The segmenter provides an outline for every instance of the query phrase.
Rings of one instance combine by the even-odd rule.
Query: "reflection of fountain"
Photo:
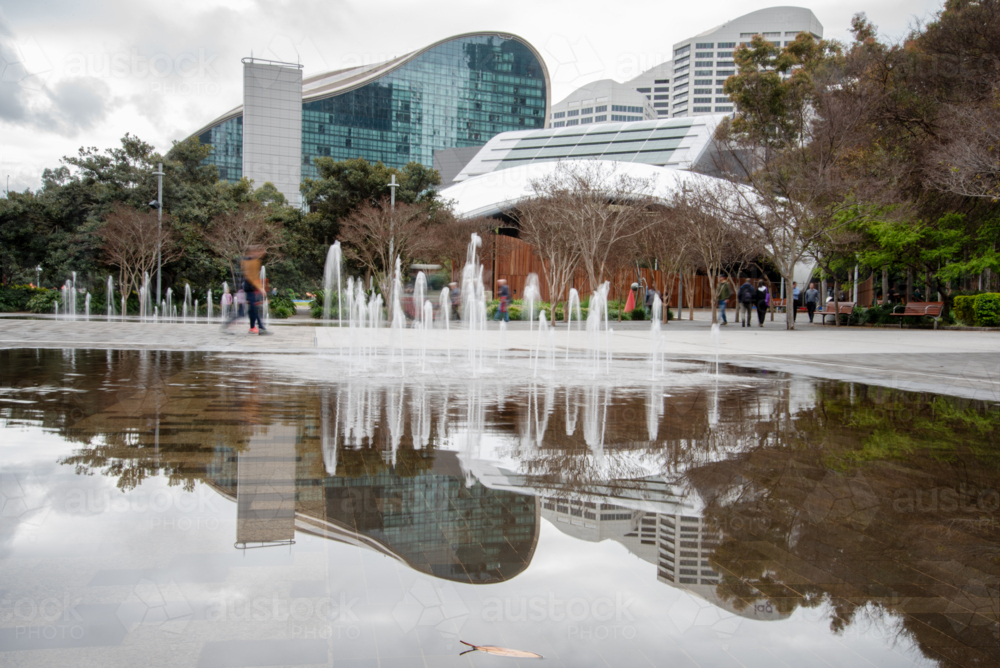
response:
[[[536,273],[529,273],[526,279],[523,296],[522,303],[525,310],[522,313],[522,319],[529,320],[529,331],[531,331],[535,316],[535,309],[541,298],[538,277]]]

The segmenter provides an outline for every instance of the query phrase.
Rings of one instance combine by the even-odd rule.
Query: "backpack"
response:
[[[753,301],[753,289],[749,284],[745,284],[740,287],[738,295],[739,295],[739,301],[743,303],[749,303]]]

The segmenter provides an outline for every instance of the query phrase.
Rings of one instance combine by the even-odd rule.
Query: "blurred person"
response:
[[[460,314],[461,296],[461,290],[457,282],[451,282],[449,285],[449,295],[451,307],[451,318],[456,321],[461,320]]]
[[[732,291],[728,277],[721,276],[721,282],[718,288],[718,292],[717,299],[719,311],[719,317],[721,321],[721,325],[727,325],[726,311],[727,301],[732,295]]]
[[[241,267],[244,278],[243,288],[247,295],[247,306],[250,323],[249,334],[270,335],[260,319],[259,306],[263,299],[266,289],[261,279],[261,259],[264,254],[264,249],[259,246],[251,246],[241,261]]]
[[[760,280],[755,295],[755,303],[758,315],[759,327],[764,327],[765,316],[769,306],[770,300],[770,294],[767,286],[764,280]]]
[[[499,305],[496,311],[493,320],[499,320],[502,314],[505,322],[509,322],[509,308],[508,304],[510,300],[510,290],[505,279],[498,279],[498,291]]]
[[[820,294],[816,287],[815,283],[810,283],[805,295],[805,303],[810,323],[813,323],[815,313],[820,296]]]
[[[740,288],[738,292],[739,311],[738,314],[742,327],[749,327],[752,323],[752,317],[751,312],[753,307],[755,291],[752,286],[750,278],[746,278],[744,283]]]
[[[793,324],[796,318],[798,310],[801,305],[801,291],[796,282],[792,281],[792,297],[793,305],[792,303],[793,313]]]

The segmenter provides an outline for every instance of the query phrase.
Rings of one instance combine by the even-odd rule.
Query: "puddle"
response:
[[[0,362],[0,649],[20,665],[130,661],[137,646],[165,665],[406,665],[517,665],[501,652],[466,652],[471,645],[541,655],[532,664],[595,665],[993,665],[1000,661],[1000,533],[1000,412],[995,404],[775,373],[762,374],[690,363],[661,378],[625,386],[626,368],[613,381],[439,377],[408,379],[347,377],[335,359],[143,351],[2,350]]]

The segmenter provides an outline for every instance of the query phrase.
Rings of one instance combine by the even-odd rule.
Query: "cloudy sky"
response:
[[[623,81],[668,58],[671,44],[743,14],[775,4],[764,1],[657,2],[634,0],[555,2],[547,0],[429,0],[425,1],[283,0],[0,0],[0,188],[15,190],[38,187],[42,170],[83,146],[111,147],[128,131],[164,150],[241,101],[240,58],[251,54],[279,60],[302,60],[307,75],[360,63],[377,62],[462,32],[493,30],[512,32],[525,38],[543,53],[553,79],[555,102],[580,85],[606,76]],[[899,38],[917,22],[931,17],[941,4],[939,0],[875,0],[852,2],[820,0],[804,3],[816,13],[828,38],[847,39],[851,15],[864,10],[888,38]]]

